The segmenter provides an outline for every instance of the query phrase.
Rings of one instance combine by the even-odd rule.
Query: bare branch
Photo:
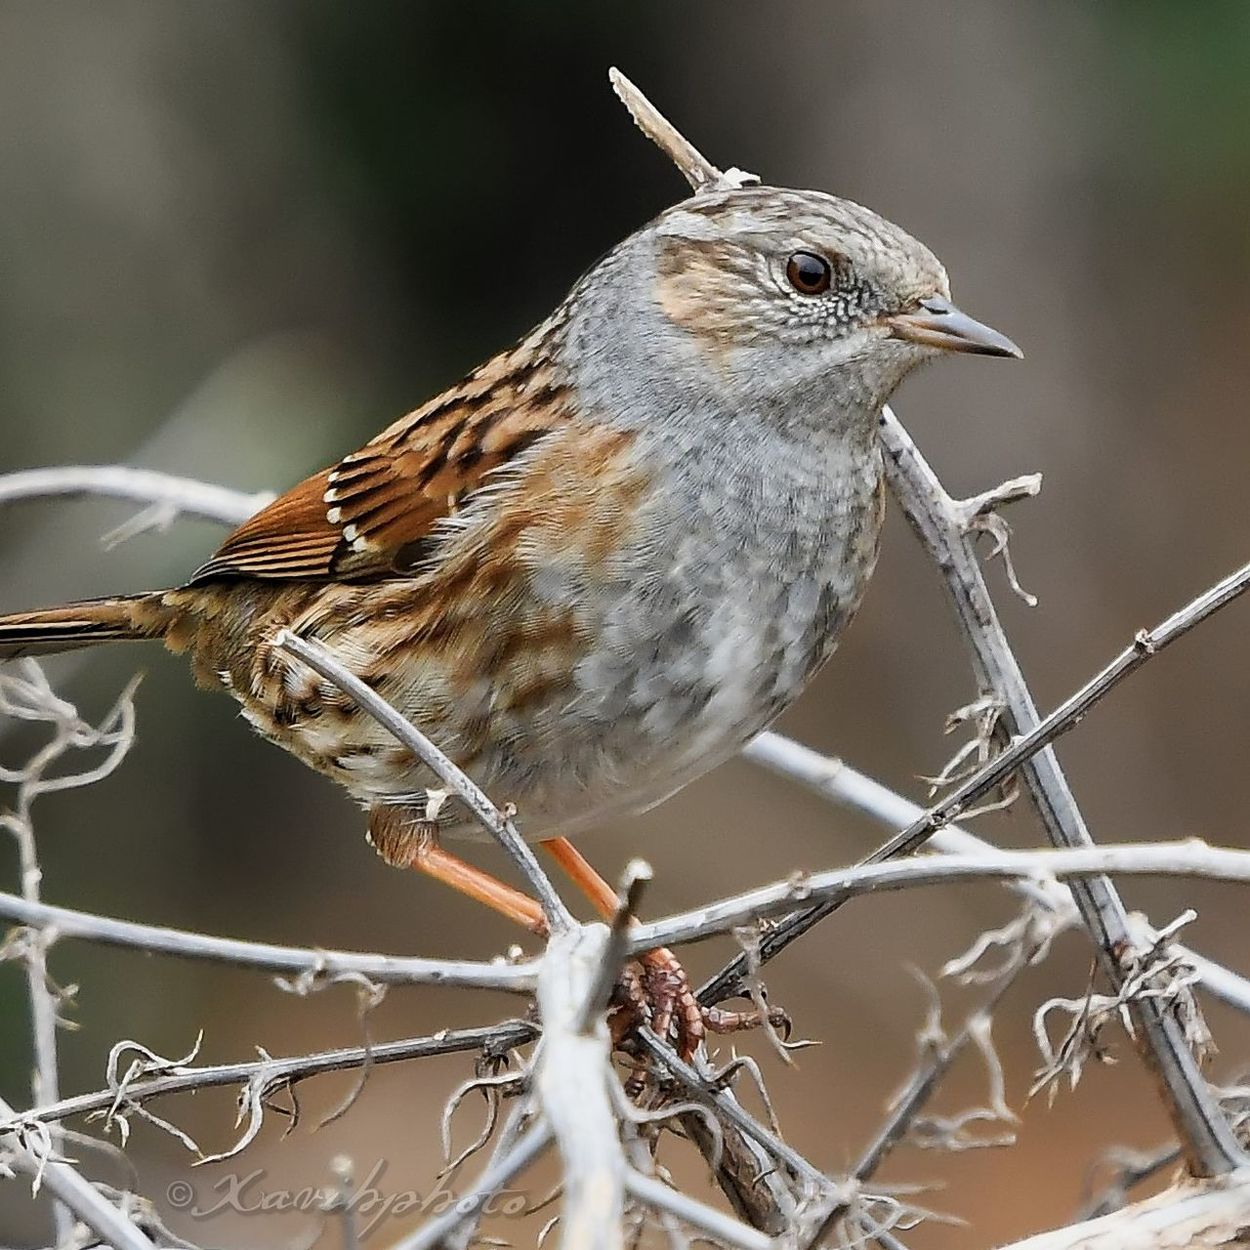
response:
[[[51,468],[29,470],[0,476],[0,506],[23,499],[55,497],[109,497],[146,505],[160,505],[173,509],[176,513],[231,525],[239,524],[275,498],[272,492],[246,493],[188,478],[153,471],[120,466],[59,466]]]
[[[154,1250],[153,1244],[131,1220],[67,1162],[39,1157],[26,1146],[19,1144],[11,1151],[10,1162],[17,1171],[29,1177],[35,1186],[43,1185],[106,1245],[117,1250]],[[14,1115],[13,1108],[0,1098],[0,1117],[8,1119]]]
[[[892,831],[905,828],[925,815],[922,807],[852,767],[841,758],[825,756],[776,732],[767,731],[748,744],[741,752],[746,759],[777,774],[795,780],[840,807],[865,815]],[[1250,1015],[1250,980],[1182,944],[1185,960],[1197,973],[1198,983],[1213,997]],[[1005,885],[1053,914],[1056,933],[1079,918],[1070,888],[1052,879],[1009,879]],[[996,850],[992,844],[954,823],[936,830],[925,846],[943,853],[975,853]],[[1148,945],[1152,935],[1146,934],[1143,939]]]
[[[368,1063],[379,1065],[444,1054],[471,1051],[503,1052],[534,1040],[540,1034],[536,1025],[516,1020],[477,1028],[444,1031],[430,1036],[334,1050],[281,1059],[272,1058],[229,1064],[181,1068],[149,1079],[127,1082],[121,1090],[114,1088],[72,1097],[25,1112],[14,1112],[0,1121],[0,1135],[15,1132],[35,1122],[52,1123],[78,1115],[89,1115],[142,1105],[156,1098],[209,1088],[258,1082],[270,1089],[291,1085],[317,1075],[358,1069]]]
[[[916,533],[942,569],[969,647],[980,687],[1001,699],[1008,728],[1017,737],[987,773],[991,785],[1019,765],[1050,840],[1056,846],[1087,847],[1093,842],[1050,741],[1152,655],[1239,595],[1250,583],[1250,566],[1229,577],[1144,635],[1044,721],[1039,721],[1036,706],[1000,623],[974,551],[952,511],[951,498],[888,407],[882,413],[881,437],[886,456],[887,478]],[[1238,1168],[1246,1158],[1205,1084],[1175,1018],[1158,1000],[1137,998],[1132,1007],[1143,1056],[1154,1073],[1191,1171],[1199,1176],[1218,1175]],[[1131,945],[1132,935],[1124,907],[1109,881],[1095,879],[1076,883],[1073,895],[1098,951],[1101,967],[1113,986],[1119,987],[1126,978],[1121,962]],[[976,786],[970,784],[966,793],[954,792],[938,810],[943,824],[977,796]],[[920,835],[914,827],[897,841]]]
[[[537,964],[444,960],[292,947],[244,941],[130,922],[40,903],[29,903],[14,894],[0,892],[0,917],[37,930],[51,930],[57,939],[75,938],[148,952],[311,978],[319,982],[338,978],[363,976],[382,984],[427,984],[494,989],[520,993],[530,992],[536,983]]]
[[[508,813],[497,808],[479,787],[432,742],[400,713],[345,667],[323,646],[283,629],[273,644],[296,657],[353,699],[359,708],[370,715],[439,777],[465,804],[482,825],[503,848],[523,874],[538,898],[552,932],[567,931],[576,924],[529,847],[522,839]]]
[[[739,1250],[773,1250],[777,1243],[765,1234],[757,1231],[665,1185],[661,1182],[630,1169],[625,1176],[625,1186],[632,1197],[660,1211],[668,1213],[719,1242]]]
[[[563,1165],[562,1244],[570,1250],[621,1250],[625,1163],[607,1083],[614,1079],[610,1062],[611,1044],[605,1019],[599,1014],[590,1030],[584,1029],[587,1006],[601,979],[599,971],[607,956],[609,932],[603,925],[588,925],[551,937],[540,972],[537,996],[545,1035],[536,1060],[535,1084],[544,1115],[555,1133]]]
[[[698,941],[757,923],[810,900],[844,900],[862,895],[962,881],[1002,879],[1044,879],[1047,875],[1078,881],[1103,874],[1174,876],[1245,884],[1250,883],[1250,851],[1211,847],[1199,840],[1154,844],[1129,844],[1061,850],[996,851],[978,855],[932,856],[858,865],[806,874],[636,927],[630,934],[632,951]]]

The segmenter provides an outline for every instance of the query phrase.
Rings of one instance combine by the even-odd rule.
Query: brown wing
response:
[[[235,530],[212,558],[193,575],[192,583],[231,577],[289,580],[378,580],[407,572],[420,557],[422,543],[438,520],[452,514],[493,470],[507,464],[540,438],[567,423],[568,392],[553,380],[541,335],[535,334],[518,346],[493,358],[456,386],[400,420],[332,468],[304,480]]]

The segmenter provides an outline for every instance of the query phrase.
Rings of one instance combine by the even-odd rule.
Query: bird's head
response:
[[[1002,334],[962,313],[951,301],[947,272],[931,251],[904,230],[860,205],[824,193],[753,185],[704,192],[665,211],[648,228],[654,240],[654,295],[663,316],[705,354],[736,375],[753,371],[775,372],[778,384],[830,377],[861,386],[867,396],[880,404],[914,365],[949,351],[1018,358],[1021,351]]]

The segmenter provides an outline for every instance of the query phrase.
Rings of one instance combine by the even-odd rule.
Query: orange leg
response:
[[[438,841],[436,823],[413,818],[411,811],[396,807],[377,806],[371,810],[369,820],[369,839],[383,860],[394,867],[414,869],[485,905],[532,932],[544,936],[548,932],[546,920],[538,902],[442,848]]]
[[[561,837],[542,841],[540,845],[557,862],[568,877],[592,903],[598,913],[605,919],[611,920],[616,913],[618,902],[617,893],[567,839]]]
[[[500,913],[534,933],[546,936],[548,929],[542,909],[537,901],[445,850],[435,843],[417,850],[411,865],[415,869]]]

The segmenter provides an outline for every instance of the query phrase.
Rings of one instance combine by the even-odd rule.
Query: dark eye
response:
[[[818,295],[827,291],[831,285],[832,268],[829,262],[816,254],[805,251],[798,251],[791,256],[786,266],[786,275],[792,286],[800,293],[806,295]]]

